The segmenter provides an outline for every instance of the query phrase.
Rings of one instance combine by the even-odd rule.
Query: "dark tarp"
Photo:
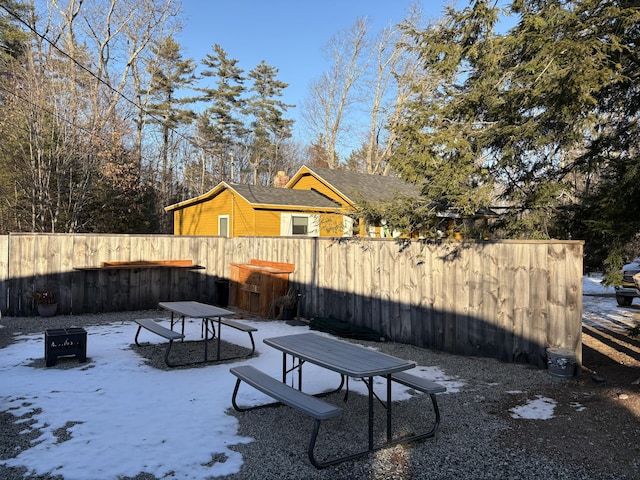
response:
[[[367,327],[355,325],[338,319],[330,315],[329,317],[316,317],[311,320],[309,325],[310,329],[326,332],[340,337],[372,341],[385,341],[384,336],[375,330]]]

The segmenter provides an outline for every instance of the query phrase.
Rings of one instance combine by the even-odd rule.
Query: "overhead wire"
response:
[[[1,84],[0,85],[0,89],[28,104],[33,107],[45,112],[51,116],[63,121],[85,133],[101,140],[108,143],[113,143],[111,139],[109,139],[102,137],[95,132],[93,132],[81,126],[76,124],[71,120],[58,113],[52,111],[46,108],[41,105],[36,104],[30,100],[19,94],[13,91],[8,89]]]
[[[137,103],[130,99],[124,94],[106,82],[92,71],[86,67],[38,31],[16,13],[4,5],[0,4],[0,7],[26,27],[34,34],[41,39],[46,42],[71,61],[95,79],[127,102],[159,124],[162,125],[181,138],[188,142],[193,147],[203,149],[202,145],[190,138],[177,131],[161,119],[153,114]],[[7,91],[17,97],[29,102],[33,106],[47,111],[46,109],[29,101],[18,95],[3,88],[3,90]],[[82,127],[76,125],[70,120],[61,118],[58,114],[53,114],[68,122],[75,127],[82,129]]]

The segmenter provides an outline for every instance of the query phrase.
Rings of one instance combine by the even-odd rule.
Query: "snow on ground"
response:
[[[615,289],[612,287],[603,287],[601,276],[585,276],[583,279],[583,324],[602,330],[609,330],[620,333],[626,333],[627,329],[633,327],[637,324],[640,313],[637,308],[637,304],[640,300],[634,298],[634,304],[630,307],[619,307],[615,299]]]
[[[132,476],[144,470],[160,478],[173,471],[177,478],[197,480],[206,476],[232,474],[240,469],[242,458],[230,446],[253,441],[237,434],[237,419],[225,413],[229,407],[235,378],[227,372],[233,364],[212,365],[201,368],[164,371],[151,368],[129,347],[135,334],[136,325],[118,323],[87,328],[91,341],[91,363],[84,367],[72,369],[45,369],[28,366],[43,355],[42,334],[20,336],[14,344],[2,350],[0,357],[0,406],[17,417],[26,416],[36,422],[29,427],[41,430],[42,434],[29,449],[2,463],[14,466],[25,466],[37,475],[49,472],[61,475],[67,480],[101,479]],[[602,288],[600,277],[585,277],[583,283],[583,322],[598,328],[621,329],[633,325],[634,308],[618,308],[612,291]],[[260,322],[244,321],[260,328],[254,337],[259,357],[234,363],[257,363],[262,370],[278,377],[281,369],[282,353],[265,345],[262,338],[291,334],[291,327],[282,322]],[[523,405],[515,407],[510,411],[515,418],[541,420],[553,417],[555,400],[537,396]],[[311,391],[321,391],[335,385],[335,373],[308,364],[306,387]],[[464,389],[465,380],[448,378],[438,367],[417,366],[415,373],[446,385],[449,395]],[[241,389],[238,401],[243,405],[266,403],[270,400],[254,389]],[[247,334],[227,328],[224,340],[241,345],[247,344]],[[186,324],[186,336],[199,336],[200,324],[194,321]],[[407,389],[394,384],[394,401],[409,398]],[[57,430],[67,428],[72,438],[58,443]],[[203,412],[216,413],[215,425],[204,420]],[[362,382],[352,382],[352,389],[365,395]],[[225,462],[214,462],[213,458],[220,455],[228,457]],[[207,442],[192,442],[191,438],[207,438]],[[183,455],[184,444],[189,444],[189,455]],[[585,408],[576,403],[576,412]],[[297,327],[302,334],[308,327]],[[383,389],[379,381],[376,388]]]
[[[237,472],[242,464],[241,455],[228,447],[253,440],[237,435],[237,420],[224,412],[229,409],[235,378],[227,372],[231,366],[246,363],[258,364],[260,369],[278,378],[281,371],[282,353],[262,343],[263,338],[291,334],[291,327],[283,322],[255,322],[243,320],[259,329],[254,335],[259,357],[236,362],[197,368],[164,371],[149,367],[130,347],[138,325],[121,323],[85,328],[91,341],[91,362],[86,367],[71,369],[45,369],[28,366],[43,355],[42,334],[20,336],[14,344],[2,350],[0,358],[0,405],[17,417],[27,415],[37,423],[29,426],[43,432],[30,449],[3,463],[13,466],[27,466],[29,470],[41,475],[50,472],[64,476],[65,480],[110,479],[120,476],[134,476],[143,470],[161,478],[173,471],[177,478],[197,480],[211,475],[220,476]],[[309,364],[305,368],[305,390],[319,392],[335,386],[337,374]],[[417,366],[415,374],[433,379],[446,386],[450,392],[457,392],[463,384],[457,379],[449,379],[439,368]],[[242,388],[237,401],[242,405],[269,403],[270,399],[254,389]],[[247,346],[247,334],[231,329],[225,329],[225,341]],[[188,320],[185,330],[187,337],[199,337],[200,323]],[[400,401],[411,397],[406,388],[394,385],[393,399]],[[72,435],[68,441],[58,442],[55,431],[65,427]],[[362,382],[351,382],[350,389],[364,395],[366,391]],[[376,379],[376,390],[382,395],[385,386]],[[212,457],[222,455],[228,458],[223,462],[212,462]],[[207,442],[193,442],[192,438],[207,438]],[[184,455],[184,444],[189,444],[189,455]],[[308,331],[308,327],[296,327],[296,332]],[[216,419],[215,425],[211,423],[212,411]]]
[[[510,411],[513,418],[544,420],[552,418],[557,403],[555,400],[538,395],[536,399],[528,401],[526,404],[519,406],[513,407]]]

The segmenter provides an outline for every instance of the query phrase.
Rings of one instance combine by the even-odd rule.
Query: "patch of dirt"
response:
[[[553,389],[543,395],[557,402],[553,417],[546,421],[514,419],[510,417],[509,410],[527,400],[514,395],[499,409],[509,417],[510,430],[503,434],[501,440],[506,445],[519,449],[536,452],[585,467],[596,472],[609,473],[615,478],[640,478],[640,339],[630,337],[625,334],[584,326],[582,340],[583,346],[582,369],[574,379],[558,379]]]
[[[229,343],[223,340],[220,341],[220,360],[216,361],[218,344],[216,339],[209,339],[207,357],[209,362],[204,362],[204,341],[194,341],[174,342],[173,346],[170,351],[169,360],[173,367],[167,366],[164,360],[167,344],[142,344],[139,346],[131,343],[132,350],[145,359],[148,365],[161,370],[172,370],[184,368],[194,368],[207,366],[215,362],[216,364],[234,362],[239,359],[248,358],[259,355],[256,353],[252,353],[251,349],[241,346]],[[249,343],[249,338],[247,335],[247,343]]]

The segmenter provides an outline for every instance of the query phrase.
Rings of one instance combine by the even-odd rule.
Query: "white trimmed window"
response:
[[[307,216],[292,215],[291,220],[292,231],[292,235],[304,235],[304,236],[308,235],[309,229],[309,217]]]
[[[219,216],[218,217],[218,234],[219,236],[228,237],[229,235],[229,215],[221,215]]]
[[[281,236],[311,236],[316,237],[320,235],[320,215],[304,214],[297,214],[281,213]]]

